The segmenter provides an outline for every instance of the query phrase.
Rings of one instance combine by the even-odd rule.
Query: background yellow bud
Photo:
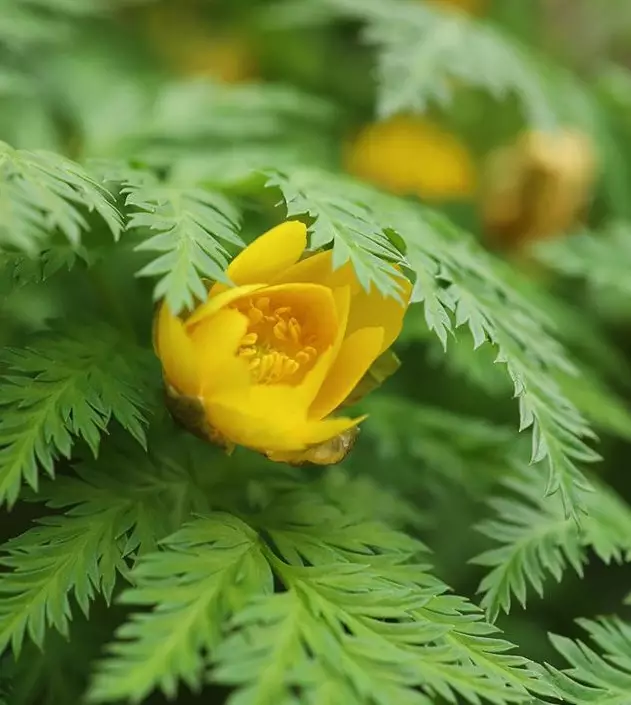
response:
[[[452,8],[460,10],[469,14],[474,14],[478,15],[483,13],[486,9],[488,0],[423,0],[446,8]]]
[[[493,152],[487,160],[482,199],[482,206],[484,225],[490,242],[509,249],[516,248],[525,243],[559,235],[575,224],[588,206],[596,173],[596,160],[592,144],[586,135],[571,129],[550,133],[526,132],[513,144]]]

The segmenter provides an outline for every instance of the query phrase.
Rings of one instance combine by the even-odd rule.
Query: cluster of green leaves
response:
[[[100,703],[127,697],[139,702],[154,686],[173,696],[180,680],[196,690],[205,680],[236,687],[230,701],[242,703],[316,701],[344,696],[346,702],[427,702],[414,687],[450,698],[457,694],[473,701],[480,696],[499,702],[523,702],[529,688],[536,687],[537,675],[526,660],[503,653],[509,647],[468,601],[445,595],[445,586],[427,573],[427,568],[413,560],[423,548],[410,538],[369,520],[352,520],[311,490],[293,487],[276,495],[271,503],[249,517],[250,526],[231,514],[215,513],[185,526],[165,542],[163,551],[145,557],[134,573],[136,585],[123,595],[123,601],[138,608],[155,604],[154,612],[138,612],[119,631],[111,653],[95,681],[90,697]],[[273,575],[282,581],[285,591],[273,593]]]
[[[61,456],[69,458],[76,439],[82,438],[96,455],[101,435],[113,417],[144,445],[143,411],[144,401],[138,390],[137,371],[133,369],[123,351],[116,347],[121,343],[105,328],[91,327],[89,331],[60,333],[54,339],[44,338],[37,347],[20,350],[4,350],[2,362],[7,367],[0,393],[0,407],[3,411],[0,423],[0,501],[15,504],[23,480],[36,491],[40,467],[53,477],[56,460]]]

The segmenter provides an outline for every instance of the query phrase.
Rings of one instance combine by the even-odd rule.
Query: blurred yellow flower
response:
[[[229,448],[237,444],[262,452],[272,459],[287,462],[303,460],[323,464],[340,461],[353,443],[360,418],[330,416],[345,402],[376,359],[388,349],[400,333],[412,286],[393,267],[391,276],[400,282],[403,302],[384,297],[374,289],[368,294],[360,285],[350,263],[333,271],[331,251],[324,251],[301,260],[306,247],[306,227],[298,221],[287,221],[258,238],[237,256],[226,271],[234,288],[216,282],[209,291],[208,299],[184,319],[173,315],[165,302],[160,307],[155,328],[155,347],[163,368],[167,390],[181,412],[196,407],[203,415],[203,422],[186,420],[186,413],[175,413],[192,430]]]
[[[487,160],[482,197],[483,222],[488,238],[497,246],[509,249],[518,248],[525,243],[561,234],[574,224],[587,206],[592,192],[596,173],[596,159],[590,139],[582,133],[571,130],[562,130],[557,132],[545,133],[533,131],[525,133],[513,144],[494,151]]]
[[[430,2],[439,6],[450,7],[460,10],[468,14],[473,14],[477,15],[481,14],[486,10],[487,0],[427,0]]]
[[[392,118],[365,126],[350,144],[345,155],[345,167],[352,174],[398,195],[416,195],[422,199],[431,201],[467,198],[475,191],[475,168],[466,146],[454,135],[428,121],[417,117],[400,115]]]
[[[171,6],[158,6],[148,15],[147,28],[150,41],[157,52],[173,70],[187,76],[206,76],[225,83],[237,83],[251,80],[257,77],[257,68],[250,42],[244,37],[232,32],[222,33],[211,31],[193,10]]]

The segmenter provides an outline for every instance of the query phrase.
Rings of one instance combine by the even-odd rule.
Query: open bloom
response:
[[[206,300],[185,319],[173,315],[165,302],[158,313],[155,342],[168,387],[175,398],[196,399],[206,425],[205,434],[230,446],[236,444],[258,450],[275,459],[290,459],[292,453],[309,451],[338,439],[341,448],[347,446],[361,418],[330,416],[346,400],[374,362],[398,337],[411,291],[410,283],[393,267],[392,276],[400,282],[401,301],[383,296],[373,288],[368,294],[360,285],[350,263],[333,271],[331,251],[324,251],[301,260],[306,246],[306,227],[298,221],[287,221],[258,238],[235,258],[226,272],[235,287],[214,283]]]
[[[364,127],[349,146],[346,155],[346,168],[350,173],[397,195],[415,195],[424,200],[438,201],[471,197],[475,189],[475,167],[469,151],[455,135],[424,119],[412,116],[400,115]]]

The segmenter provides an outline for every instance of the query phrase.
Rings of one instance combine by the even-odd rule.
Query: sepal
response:
[[[174,419],[182,428],[203,440],[219,447],[230,453],[234,450],[234,444],[228,440],[215,428],[208,422],[202,400],[196,397],[189,397],[181,394],[171,385],[165,381],[166,403],[167,408]]]
[[[329,466],[338,464],[346,458],[353,448],[359,434],[359,428],[355,426],[343,432],[337,436],[327,441],[310,447],[303,451],[287,452],[276,452],[270,451],[263,454],[274,462],[285,463],[294,466],[314,465],[321,466]]]
[[[355,404],[359,402],[367,395],[379,387],[400,368],[401,362],[393,350],[389,349],[375,360],[369,369],[349,395],[342,403],[339,408],[344,408]]]

